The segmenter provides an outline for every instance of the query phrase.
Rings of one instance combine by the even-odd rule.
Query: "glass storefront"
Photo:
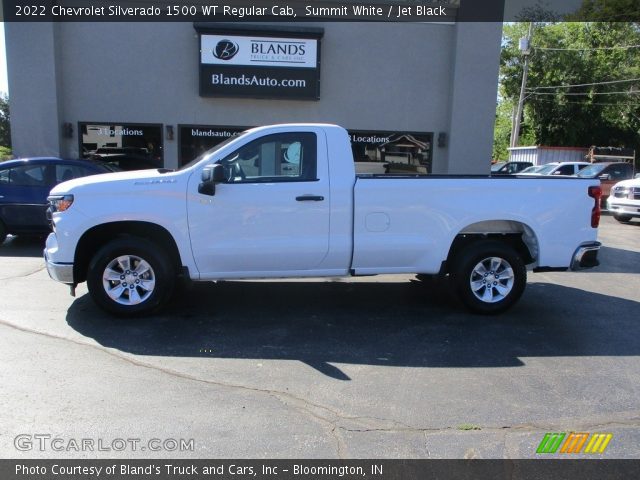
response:
[[[358,131],[357,131],[349,130],[357,173],[396,173],[427,174],[432,172],[432,155],[433,133],[423,132]]]
[[[132,170],[154,168],[160,168],[164,166],[164,159],[162,129],[162,125],[157,124],[105,123],[79,122],[80,151],[82,157],[110,164],[123,170]]]
[[[433,133],[427,132],[401,132],[349,130],[357,173],[372,173],[376,174],[393,173],[429,174],[432,170],[432,155]],[[241,127],[190,125],[179,125],[179,165],[182,166],[223,141],[242,132],[251,127]]]
[[[180,166],[184,165],[218,144],[229,138],[237,135],[251,127],[229,127],[213,126],[191,125],[179,125],[179,151],[178,160]]]

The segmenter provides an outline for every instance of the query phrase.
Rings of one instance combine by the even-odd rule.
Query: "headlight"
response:
[[[74,196],[70,194],[66,195],[59,195],[49,196],[47,199],[49,203],[50,207],[52,213],[59,212],[63,212],[70,208],[74,200]]]
[[[616,198],[628,198],[631,191],[631,189],[626,187],[620,186],[614,188],[613,195]]]

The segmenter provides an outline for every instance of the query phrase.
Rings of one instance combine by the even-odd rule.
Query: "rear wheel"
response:
[[[630,216],[620,215],[613,215],[614,219],[621,223],[626,223],[630,221],[631,219],[631,217]]]
[[[503,312],[515,304],[522,294],[526,284],[526,268],[524,262],[518,253],[511,246],[499,241],[483,240],[472,244],[465,248],[454,261],[453,275],[453,283],[460,298],[466,307],[475,313],[486,314],[495,314]]]
[[[175,284],[175,271],[165,252],[152,242],[138,237],[123,237],[114,240],[100,249],[91,260],[87,274],[88,289],[94,301],[107,312],[120,316],[144,315],[156,310],[169,300]]]

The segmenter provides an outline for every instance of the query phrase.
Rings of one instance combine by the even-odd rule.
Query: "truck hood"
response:
[[[625,187],[629,188],[632,187],[636,187],[636,188],[640,187],[640,179],[635,178],[637,179],[630,179],[621,181],[615,184],[614,187]]]
[[[94,175],[78,178],[58,184],[51,191],[52,195],[72,193],[75,191],[88,187],[97,186],[110,188],[111,187],[131,186],[149,183],[176,183],[177,172],[160,173],[155,169],[143,170],[120,172],[109,173]]]

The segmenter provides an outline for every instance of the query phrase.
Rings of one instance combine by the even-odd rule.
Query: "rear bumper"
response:
[[[580,270],[594,267],[600,265],[597,257],[601,246],[601,242],[590,242],[585,244],[584,244],[577,248],[573,256],[571,266],[571,270]]]

